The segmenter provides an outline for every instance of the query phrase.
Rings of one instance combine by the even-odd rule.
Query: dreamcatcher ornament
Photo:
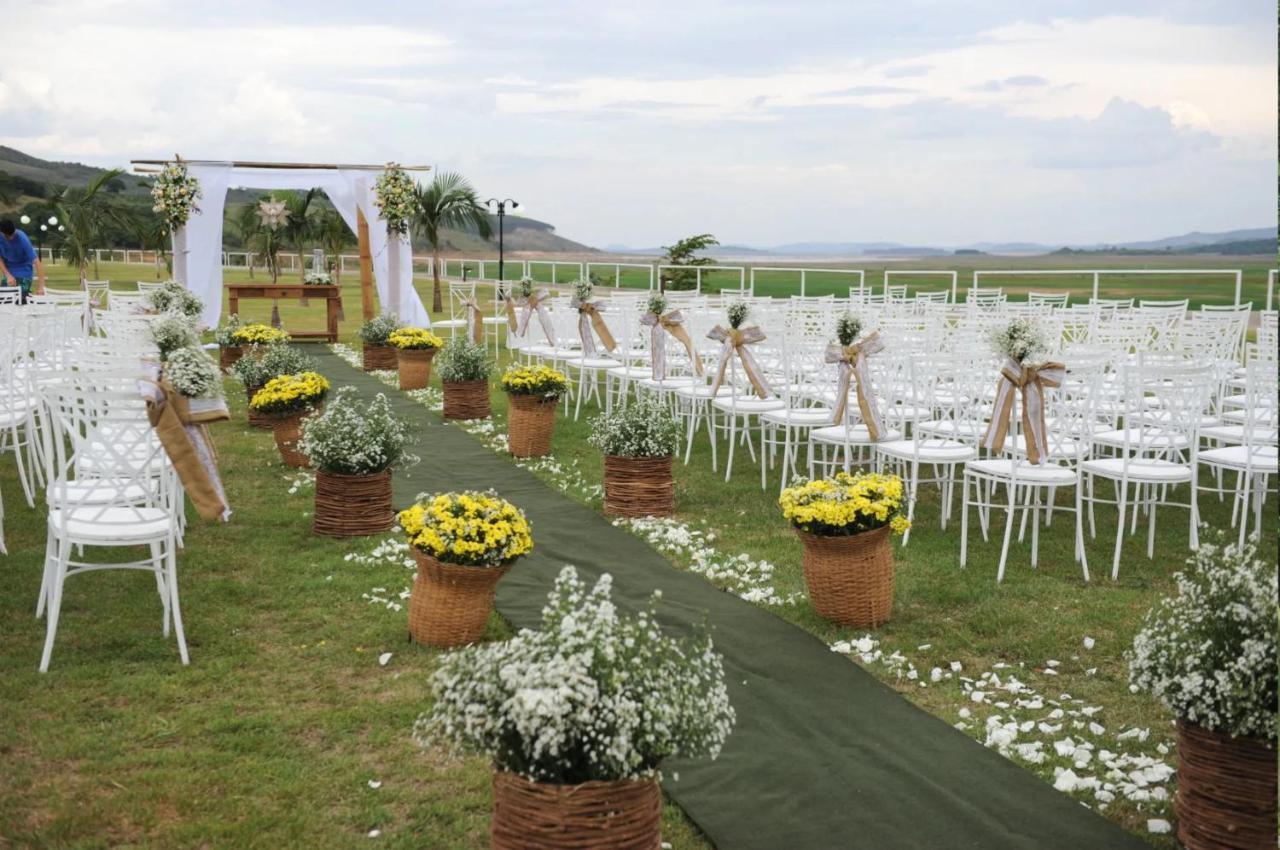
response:
[[[289,213],[285,202],[272,199],[260,201],[258,205],[258,216],[263,226],[275,232],[288,223]],[[278,305],[278,298],[273,298],[271,321],[272,327],[281,328],[281,320]],[[278,263],[278,259],[273,262]]]

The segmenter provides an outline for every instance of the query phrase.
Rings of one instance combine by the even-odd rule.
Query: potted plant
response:
[[[330,387],[329,381],[317,372],[310,371],[301,373],[281,375],[270,379],[252,398],[250,405],[255,411],[272,417],[273,434],[283,462],[287,465],[300,468],[308,466],[308,458],[297,449],[302,419],[314,412],[326,396]]]
[[[414,327],[400,327],[388,332],[387,342],[395,349],[399,374],[399,389],[404,390],[423,389],[429,385],[433,358],[443,345],[442,339],[426,329]]]
[[[401,327],[399,320],[392,314],[381,314],[363,323],[358,332],[363,344],[363,370],[368,371],[398,369],[397,349],[391,346],[388,341],[389,335]]]
[[[567,375],[546,365],[528,366],[513,364],[501,376],[501,385],[509,401],[508,440],[510,452],[517,457],[536,457],[548,454],[555,425],[555,410],[558,400],[567,391]]]
[[[737,719],[726,688],[724,664],[705,631],[677,640],[657,627],[656,592],[647,609],[639,614],[620,614],[611,598],[611,577],[605,573],[589,590],[571,565],[562,569],[544,607],[541,630],[525,629],[506,641],[469,647],[445,655],[431,680],[434,702],[415,724],[415,739],[424,746],[448,745],[490,758],[495,773],[490,845],[499,850],[549,850],[553,848],[657,848],[661,845],[659,776],[663,763],[672,758],[717,758]]]
[[[837,624],[871,629],[887,621],[891,613],[894,583],[891,533],[903,534],[911,524],[902,514],[904,491],[901,479],[893,475],[839,472],[832,478],[806,482],[784,489],[779,500],[785,518],[790,522],[802,544],[804,574],[809,596],[818,614]]]
[[[297,449],[309,459],[316,472],[315,510],[313,517],[313,533],[334,537],[348,537],[374,534],[390,529],[394,521],[392,506],[392,467],[402,458],[409,430],[392,412],[386,396],[380,393],[367,403],[359,401],[354,387],[341,387],[326,405],[323,412],[309,417],[303,423]]]
[[[226,322],[215,331],[214,338],[219,347],[219,365],[223,372],[229,372],[231,368],[240,358],[242,354],[242,347],[236,338],[236,333],[242,325],[237,314],[231,314]]]
[[[1178,786],[1175,801],[1179,840],[1186,848],[1266,848],[1275,846],[1277,785],[1276,761],[1277,663],[1277,589],[1275,564],[1258,557],[1256,536],[1240,547],[1219,532],[1215,538],[1206,536],[1187,562],[1189,568],[1175,575],[1176,593],[1155,605],[1136,637],[1129,657],[1131,686],[1150,692],[1178,718]]]
[[[443,414],[445,418],[465,420],[488,418],[491,413],[488,382],[492,367],[485,346],[474,342],[464,336],[456,336],[444,347],[441,358],[440,373],[443,389]]]
[[[148,324],[153,341],[159,351],[161,360],[165,359],[170,353],[179,349],[199,345],[199,335],[192,320],[181,314],[174,313],[160,316]]]
[[[251,401],[254,396],[270,379],[283,375],[314,371],[315,361],[300,350],[283,341],[262,345],[254,344],[247,347],[246,355],[237,360],[231,368],[231,373],[244,384],[247,399]],[[256,411],[251,404],[246,412],[249,426],[270,429],[275,425],[271,416]]]
[[[493,492],[464,491],[420,496],[414,505],[400,512],[397,517],[415,556],[418,574],[410,602],[409,621],[411,638],[420,643],[444,647],[470,644],[481,638],[492,607],[496,585],[517,558],[533,550],[531,527],[522,511]]]
[[[286,342],[290,341],[290,335],[284,330],[261,323],[250,323],[238,326],[232,333],[231,338],[234,344],[242,347],[255,344],[262,345],[279,342]]]
[[[606,514],[625,517],[673,515],[675,498],[671,459],[678,447],[682,431],[679,422],[658,399],[644,398],[593,419],[588,441],[604,454],[604,510]]]

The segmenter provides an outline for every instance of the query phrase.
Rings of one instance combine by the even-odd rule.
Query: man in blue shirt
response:
[[[35,273],[36,253],[27,235],[16,227],[11,219],[0,220],[0,269],[6,286],[18,286],[21,290],[21,302],[25,304],[31,291]]]

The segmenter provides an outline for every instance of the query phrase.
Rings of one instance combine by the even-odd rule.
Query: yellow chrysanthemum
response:
[[[290,340],[289,334],[283,330],[261,323],[250,323],[234,330],[231,337],[238,345],[266,344]]]
[[[394,330],[387,337],[388,344],[399,349],[417,350],[436,349],[441,348],[444,344],[442,339],[428,330],[415,327],[406,327]]]
[[[508,563],[532,550],[531,526],[521,510],[492,493],[466,491],[457,493],[441,493],[427,498],[400,512],[397,517],[410,545],[444,562],[476,566],[493,566]]]
[[[810,533],[832,535],[846,535],[888,526],[896,533],[903,534],[910,525],[900,513],[904,503],[902,481],[898,476],[875,473],[854,474],[840,472],[831,478],[808,482],[785,489],[778,501],[785,518],[795,526]]]
[[[251,398],[250,405],[255,411],[265,413],[285,413],[301,410],[323,399],[331,387],[329,381],[317,372],[304,372],[296,374],[279,376],[271,379]]]
[[[513,365],[502,375],[501,384],[504,391],[514,394],[538,395],[547,398],[558,398],[566,391],[568,382],[566,375],[558,370],[541,364],[535,366]]]

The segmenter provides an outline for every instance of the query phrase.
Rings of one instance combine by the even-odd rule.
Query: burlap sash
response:
[[[207,520],[228,520],[231,512],[218,474],[216,456],[206,423],[230,418],[225,404],[219,400],[186,399],[167,382],[145,380],[140,383],[146,403],[148,418],[182,483],[201,517]]]
[[[706,336],[722,344],[716,375],[711,388],[711,397],[715,396],[725,377],[725,372],[730,358],[736,351],[747,376],[757,395],[763,399],[769,398],[771,393],[748,346],[764,340],[767,335],[757,326],[740,329],[726,329],[717,324]]]
[[[597,354],[597,350],[592,331],[599,336],[601,342],[607,350],[612,351],[616,349],[616,342],[601,315],[603,302],[581,302],[574,299],[571,305],[578,310],[579,316],[578,327],[584,356],[593,357]]]
[[[694,349],[692,339],[683,326],[683,316],[677,308],[661,316],[652,312],[646,312],[639,321],[650,328],[651,376],[656,380],[666,380],[666,358],[664,334],[668,333],[682,343],[697,375],[703,376],[702,364]]]
[[[524,336],[527,332],[530,319],[535,311],[548,342],[553,348],[556,344],[555,333],[547,310],[543,303],[550,295],[550,291],[544,288],[536,291],[523,301],[523,310],[520,320],[518,330],[519,335]]]
[[[466,319],[472,341],[477,344],[483,344],[485,338],[481,311],[475,298],[462,296],[458,299],[466,308],[467,313]]]
[[[883,424],[876,403],[868,363],[869,356],[883,350],[884,346],[877,331],[864,338],[862,342],[847,346],[841,346],[835,343],[829,344],[824,355],[825,363],[839,363],[839,379],[833,423],[838,425],[844,421],[851,381],[853,382],[862,421],[867,428],[871,441],[878,441],[883,431]]]
[[[1065,378],[1065,365],[1051,361],[1036,367],[1026,366],[1009,357],[1001,371],[991,421],[979,445],[994,452],[1003,449],[1012,414],[1015,391],[1021,390],[1022,402],[1021,417],[1028,459],[1033,464],[1041,464],[1047,460],[1048,446],[1044,407],[1044,387],[1060,387]]]

